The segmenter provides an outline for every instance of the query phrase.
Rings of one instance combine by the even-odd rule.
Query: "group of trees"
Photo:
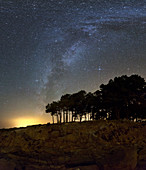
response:
[[[115,77],[114,80],[110,80],[106,85],[102,84],[100,87],[100,90],[98,90],[93,93],[86,93],[86,91],[82,90],[76,93],[63,95],[59,101],[54,101],[46,106],[46,113],[51,113],[53,124],[54,122],[54,116],[56,116],[57,122],[68,122],[78,120],[80,121],[85,120],[109,119],[125,119],[123,118],[129,119],[133,119],[133,120],[138,118],[145,119],[146,117],[145,113],[146,109],[146,84],[145,79],[137,75],[133,75],[129,76],[124,75],[120,77]]]

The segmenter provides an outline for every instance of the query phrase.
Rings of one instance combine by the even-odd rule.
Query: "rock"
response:
[[[53,131],[51,134],[52,139],[53,138],[55,138],[59,137],[59,131]]]
[[[15,163],[5,159],[0,159],[0,170],[11,170],[15,169],[16,165]]]
[[[77,142],[77,138],[75,134],[71,134],[67,135],[65,139],[66,139],[67,143],[68,142],[74,143]]]
[[[146,148],[141,148],[138,155],[138,162],[136,170],[142,170],[146,169]]]
[[[104,159],[105,160],[100,162],[104,168],[104,170],[134,170],[136,168],[137,162],[137,149],[134,147],[119,147],[115,149],[110,152],[109,154],[105,155]]]

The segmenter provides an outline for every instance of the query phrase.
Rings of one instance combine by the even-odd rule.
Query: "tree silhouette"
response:
[[[127,76],[123,76],[114,78],[114,80],[110,80],[108,84],[106,85],[101,85],[100,88],[102,92],[103,99],[103,103],[105,104],[107,112],[110,112],[111,114],[111,119],[129,118],[131,115],[134,119],[135,118],[138,116],[138,106],[140,102],[141,97],[140,97],[144,92],[143,88],[144,90],[145,83],[144,79],[137,75],[133,75],[129,77]]]
[[[71,99],[70,97],[71,101],[70,110],[74,111],[73,112],[73,115],[72,116],[76,119],[77,119],[79,115],[80,119],[81,122],[82,118],[82,117],[85,111],[84,105],[85,101],[85,98],[86,92],[83,90],[80,91],[71,95]]]
[[[62,122],[62,114],[63,116],[63,122],[68,122],[73,121],[77,119],[81,122],[83,117],[87,120],[87,114],[88,116],[88,120],[107,119],[125,119],[123,118],[136,120],[139,118],[145,119],[146,117],[145,113],[146,107],[146,84],[144,78],[141,77],[137,75],[133,75],[129,76],[124,75],[120,77],[115,77],[114,79],[109,81],[106,85],[102,84],[100,87],[100,90],[98,90],[93,93],[89,92],[90,93],[86,93],[86,91],[82,90],[76,93],[72,94],[66,94],[60,97],[62,98],[57,102],[54,101],[46,106],[46,113],[50,113],[51,114],[53,123],[54,123],[54,116],[56,116],[58,124]]]
[[[63,120],[64,122],[68,122],[68,118],[69,108],[70,94],[67,94],[62,96],[60,101],[62,110],[63,110]],[[66,114],[66,118],[65,116]]]
[[[57,102],[53,102],[53,103],[47,105],[46,108],[46,113],[50,113],[52,117],[52,121],[54,125],[54,115],[57,115]],[[57,117],[57,121],[58,123],[58,119]]]

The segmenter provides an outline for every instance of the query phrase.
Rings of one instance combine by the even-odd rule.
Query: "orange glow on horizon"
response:
[[[31,125],[43,124],[48,123],[41,120],[39,118],[25,117],[21,117],[23,118],[18,118],[14,119],[13,123],[14,121],[14,126],[17,127],[25,127]]]

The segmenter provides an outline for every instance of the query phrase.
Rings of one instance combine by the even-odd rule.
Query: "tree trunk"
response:
[[[66,122],[68,122],[68,111],[66,111]]]
[[[70,110],[69,112],[69,123],[70,121]]]
[[[54,125],[54,116],[52,114],[52,121]]]
[[[63,121],[65,124],[65,111],[63,111]]]
[[[72,123],[73,121],[73,110],[72,112]]]
[[[58,113],[56,113],[57,121],[58,124],[59,122]]]
[[[60,124],[62,120],[62,115],[61,110],[59,114],[60,116]]]
[[[85,114],[85,122],[86,120],[86,112]]]
[[[80,114],[80,123],[82,120],[82,116]]]
[[[136,117],[136,122],[138,122],[138,119],[136,114],[135,119]]]
[[[94,113],[92,111],[92,120],[94,120]]]

